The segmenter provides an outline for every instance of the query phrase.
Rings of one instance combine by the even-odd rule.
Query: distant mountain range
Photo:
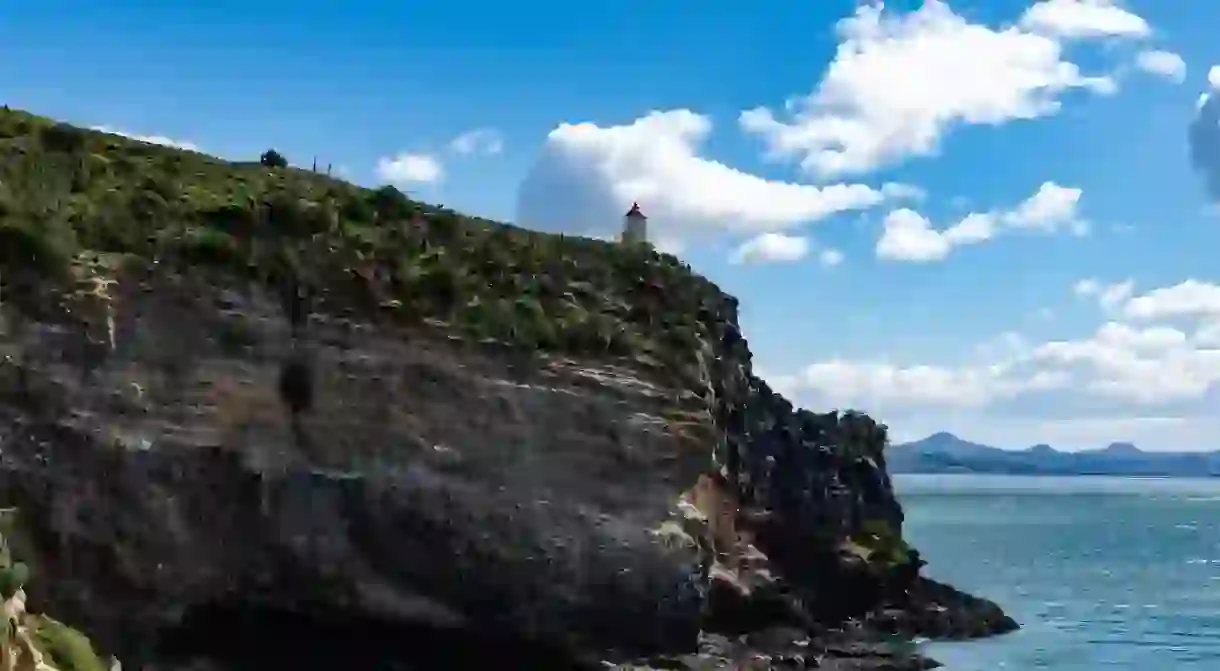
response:
[[[1070,475],[1123,475],[1185,477],[1201,477],[1220,476],[1220,452],[1144,452],[1131,443],[1113,443],[1102,449],[1071,452],[1060,451],[1046,444],[1039,444],[1023,450],[1006,450],[967,441],[944,431],[918,441],[890,446],[886,451],[887,466],[890,473],[968,473]]]

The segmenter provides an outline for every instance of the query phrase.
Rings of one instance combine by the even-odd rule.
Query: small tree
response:
[[[260,162],[263,166],[271,168],[284,168],[288,167],[287,159],[273,149],[269,149],[260,156]]]
[[[409,217],[414,211],[412,204],[407,196],[392,185],[383,185],[371,193],[370,201],[379,219],[384,222],[405,219]]]

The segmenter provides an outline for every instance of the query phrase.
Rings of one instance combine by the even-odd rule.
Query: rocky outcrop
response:
[[[473,631],[501,662],[509,650],[553,660],[638,659],[689,651],[696,661],[746,653],[781,658],[794,639],[769,652],[723,638],[719,650],[697,655],[700,627],[739,634],[799,625],[805,637],[875,613],[876,630],[913,635],[987,634],[1010,625],[961,608],[967,598],[918,580],[899,587],[888,572],[843,552],[839,543],[876,518],[900,528],[901,516],[879,453],[850,455],[845,450],[875,447],[884,430],[863,417],[800,413],[748,374],[748,354],[731,329],[705,371],[706,396],[669,386],[657,374],[601,362],[544,356],[450,338],[440,329],[403,330],[318,312],[295,341],[277,301],[257,285],[238,285],[218,276],[152,273],[111,277],[107,329],[93,331],[9,310],[1,409],[0,498],[22,512],[15,548],[40,574],[29,598],[65,615],[131,664],[195,658],[231,663],[244,653],[215,644],[220,631],[233,648],[246,636],[252,650],[290,629],[318,632],[294,644],[315,663],[327,645],[350,652],[353,623],[370,654],[416,659],[467,653]],[[312,389],[310,405],[295,422],[278,393],[285,362],[306,362]],[[114,337],[99,359],[85,344]],[[814,640],[816,654],[836,658],[834,645]],[[869,655],[895,656],[878,643]]]
[[[115,348],[102,365],[87,371],[77,355],[83,334],[50,323],[29,322],[5,367],[0,493],[20,511],[27,534],[16,550],[49,577],[33,595],[77,616],[86,629],[134,658],[143,658],[158,633],[198,607],[260,602],[322,616],[338,611],[425,624],[500,629],[589,649],[654,650],[694,641],[700,605],[694,550],[658,543],[651,532],[668,518],[679,491],[709,467],[710,424],[671,422],[689,411],[676,391],[631,371],[561,359],[532,359],[449,340],[433,332],[400,333],[318,314],[300,339],[314,385],[312,406],[295,427],[276,390],[290,337],[277,303],[260,290],[175,278],[118,279],[112,289]],[[240,345],[225,341],[231,333],[241,333]]]
[[[734,300],[674,258],[646,249],[534,233],[411,202],[391,187],[370,191],[291,168],[238,164],[98,134],[5,109],[0,116],[0,503],[20,510],[9,542],[31,569],[28,603],[83,630],[130,669],[264,669],[268,658],[295,668],[689,668],[923,669],[928,663],[905,642],[914,636],[978,636],[1015,627],[995,605],[921,578],[919,554],[902,539],[902,513],[885,469],[886,428],[860,414],[799,411],[753,375]]]

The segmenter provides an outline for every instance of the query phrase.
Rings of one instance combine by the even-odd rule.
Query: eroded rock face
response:
[[[863,640],[843,627],[900,635],[977,636],[1016,626],[996,606],[919,577],[917,553],[899,569],[883,568],[893,550],[858,539],[878,524],[899,540],[903,515],[884,467],[884,428],[862,416],[800,412],[750,373],[750,357],[726,296],[728,321],[692,357],[700,367],[676,377],[649,367],[550,357],[450,339],[442,327],[404,331],[329,308],[294,329],[275,295],[219,279],[152,273],[113,282],[107,307],[75,326],[6,305],[0,376],[0,504],[19,507],[22,521],[13,549],[36,569],[31,600],[83,629],[132,668],[151,661],[159,668],[256,668],[269,653],[302,668],[336,668],[350,651],[403,668],[561,668],[631,658],[681,661],[690,669],[747,657],[752,668],[794,668],[796,658],[852,668],[922,668],[927,660]],[[745,638],[700,639],[700,629]],[[798,631],[764,644],[765,632]]]
[[[14,539],[15,550],[34,565],[42,591],[32,594],[135,662],[154,657],[157,638],[196,608],[255,602],[322,617],[351,613],[391,622],[500,629],[577,648],[641,651],[695,646],[701,602],[698,549],[660,542],[651,531],[671,518],[677,495],[710,466],[710,423],[671,430],[667,416],[707,413],[658,381],[635,372],[587,362],[529,358],[422,333],[402,334],[332,316],[315,318],[294,350],[308,359],[313,385],[310,407],[294,425],[277,392],[290,345],[287,326],[273,298],[259,291],[172,278],[147,284],[119,282],[112,310],[115,347],[100,364],[85,365],[81,332],[26,320],[23,341],[5,340],[12,354],[2,379],[0,497],[20,508],[25,534]]]

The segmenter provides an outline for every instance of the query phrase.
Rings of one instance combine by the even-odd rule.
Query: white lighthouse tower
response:
[[[647,218],[642,212],[638,204],[633,202],[632,206],[629,211],[625,214],[621,240],[622,244],[627,245],[645,243],[647,242]]]

